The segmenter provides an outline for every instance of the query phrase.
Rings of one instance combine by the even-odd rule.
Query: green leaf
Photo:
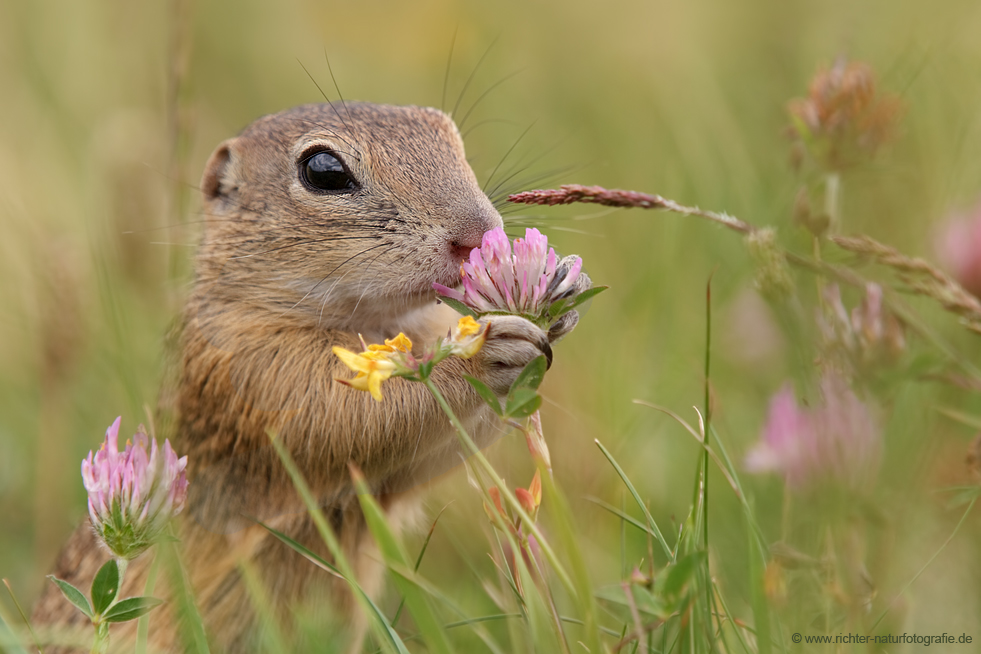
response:
[[[52,575],[48,575],[48,578],[59,587],[65,597],[88,617],[91,619],[94,615],[89,601],[81,591],[68,582],[57,578]]]
[[[562,298],[552,303],[547,310],[547,314],[553,321],[560,317],[572,309],[571,304],[572,298]]]
[[[111,607],[103,617],[103,622],[124,622],[136,619],[147,613],[157,606],[162,604],[162,600],[151,597],[133,597],[121,601]]]
[[[462,315],[477,318],[477,314],[465,304],[458,300],[444,296],[439,296],[439,300],[452,308]]]
[[[597,286],[586,290],[576,296],[569,298],[564,298],[557,300],[550,305],[548,310],[548,314],[553,321],[558,318],[586,302],[609,288],[608,286]]]
[[[576,308],[609,288],[608,286],[597,286],[586,290],[576,296],[569,307],[569,309]]]
[[[505,412],[506,416],[510,418],[524,418],[529,416],[539,409],[542,403],[542,398],[534,391],[530,389],[519,389],[508,400]]]
[[[95,615],[102,614],[118,595],[120,580],[118,566],[115,559],[110,559],[98,571],[93,581],[91,591],[92,604]]]
[[[512,395],[519,389],[529,389],[536,390],[541,384],[547,369],[547,360],[544,355],[540,355],[529,362],[515,380],[512,384],[509,390],[509,402]]]
[[[481,397],[494,411],[497,415],[503,417],[503,413],[500,401],[494,392],[484,383],[478,379],[468,375],[462,375],[477,392]]]

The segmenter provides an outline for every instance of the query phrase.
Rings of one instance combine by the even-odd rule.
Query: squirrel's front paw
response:
[[[552,353],[547,333],[528,320],[517,316],[492,316],[488,321],[489,325],[485,343],[475,358],[481,367],[479,377],[499,396],[506,395],[511,385],[525,366],[533,359],[544,354],[550,367],[552,359]]]
[[[574,310],[565,314],[552,325],[548,332],[548,339],[550,343],[554,343],[561,339],[573,330],[579,321],[579,312]],[[560,297],[577,295],[591,288],[592,283],[588,275],[583,271],[578,276],[573,286]],[[563,258],[558,265],[555,280],[564,279],[571,266],[580,258],[574,254]]]

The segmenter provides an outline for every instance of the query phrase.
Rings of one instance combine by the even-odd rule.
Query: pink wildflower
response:
[[[438,284],[433,287],[443,296],[463,303],[479,314],[501,312],[539,317],[545,313],[552,303],[573,292],[582,267],[581,257],[567,257],[559,261],[554,250],[548,247],[547,237],[534,228],[527,228],[525,238],[516,238],[512,246],[502,228],[497,228],[484,234],[481,246],[471,250],[469,262],[464,262],[461,268],[463,292]]]
[[[106,433],[105,441],[99,450],[82,461],[81,470],[84,485],[88,493],[88,507],[93,528],[113,554],[124,559],[133,559],[153,544],[171,517],[180,513],[185,503],[188,484],[185,471],[188,457],[178,458],[167,439],[161,452],[155,439],[150,439],[141,427],[122,452],[118,451],[118,435],[121,419],[117,417]]]
[[[981,203],[969,214],[956,217],[947,222],[936,242],[937,254],[943,264],[948,268],[959,283],[968,291],[981,299]]]
[[[864,480],[872,476],[878,464],[880,445],[880,433],[869,410],[849,388],[844,380],[833,374],[826,374],[821,381],[823,404],[808,408],[798,406],[792,388],[785,386],[772,400],[761,440],[748,454],[744,465],[751,472],[782,472],[788,486],[797,491],[812,487],[817,482],[831,480],[840,482],[850,489],[858,489]]]
[[[818,318],[830,356],[844,355],[846,361],[859,371],[866,370],[876,365],[894,362],[901,356],[906,347],[904,328],[899,319],[883,306],[883,291],[880,285],[871,282],[866,285],[865,297],[849,314],[842,301],[840,290],[836,284],[830,284],[823,289],[825,313]]]

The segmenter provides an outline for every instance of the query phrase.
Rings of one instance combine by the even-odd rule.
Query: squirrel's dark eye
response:
[[[347,171],[339,159],[328,152],[319,152],[306,158],[300,165],[300,170],[303,180],[312,188],[325,191],[337,191],[353,189],[357,186],[354,180]]]

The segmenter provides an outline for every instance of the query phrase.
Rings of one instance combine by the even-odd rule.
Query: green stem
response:
[[[496,485],[502,490],[501,496],[520,518],[522,522],[537,539],[542,552],[545,557],[553,567],[563,584],[571,594],[576,594],[576,588],[568,574],[561,565],[557,556],[531,517],[523,508],[512,493],[504,492],[507,487],[504,481],[489,462],[482,454],[449,404],[430,377],[426,376],[422,380],[449,419],[456,431],[462,446],[467,454],[471,455],[492,481]]]
[[[706,287],[706,323],[705,346],[704,385],[704,431],[703,435],[704,449],[702,460],[702,505],[703,517],[702,521],[705,555],[705,582],[706,604],[705,609],[710,649],[714,652],[715,646],[714,631],[712,627],[713,609],[713,593],[709,559],[709,496],[708,492],[709,476],[709,457],[711,414],[710,374],[711,322],[711,275]]]
[[[116,594],[109,605],[110,607],[119,601],[126,571],[128,566],[128,560],[117,556],[116,561],[118,573],[118,589]]]
[[[934,554],[908,582],[903,587],[896,595],[897,598],[903,595],[906,591],[922,574],[951,542],[960,530],[977,501],[977,496],[970,503],[956,526],[951,534]],[[870,632],[874,631],[879,624],[891,610],[895,600],[892,601],[883,611],[873,624],[869,631]]]
[[[108,628],[108,623],[102,623],[98,624],[94,624],[95,630],[95,634],[90,654],[105,654],[108,650],[109,639]]]

